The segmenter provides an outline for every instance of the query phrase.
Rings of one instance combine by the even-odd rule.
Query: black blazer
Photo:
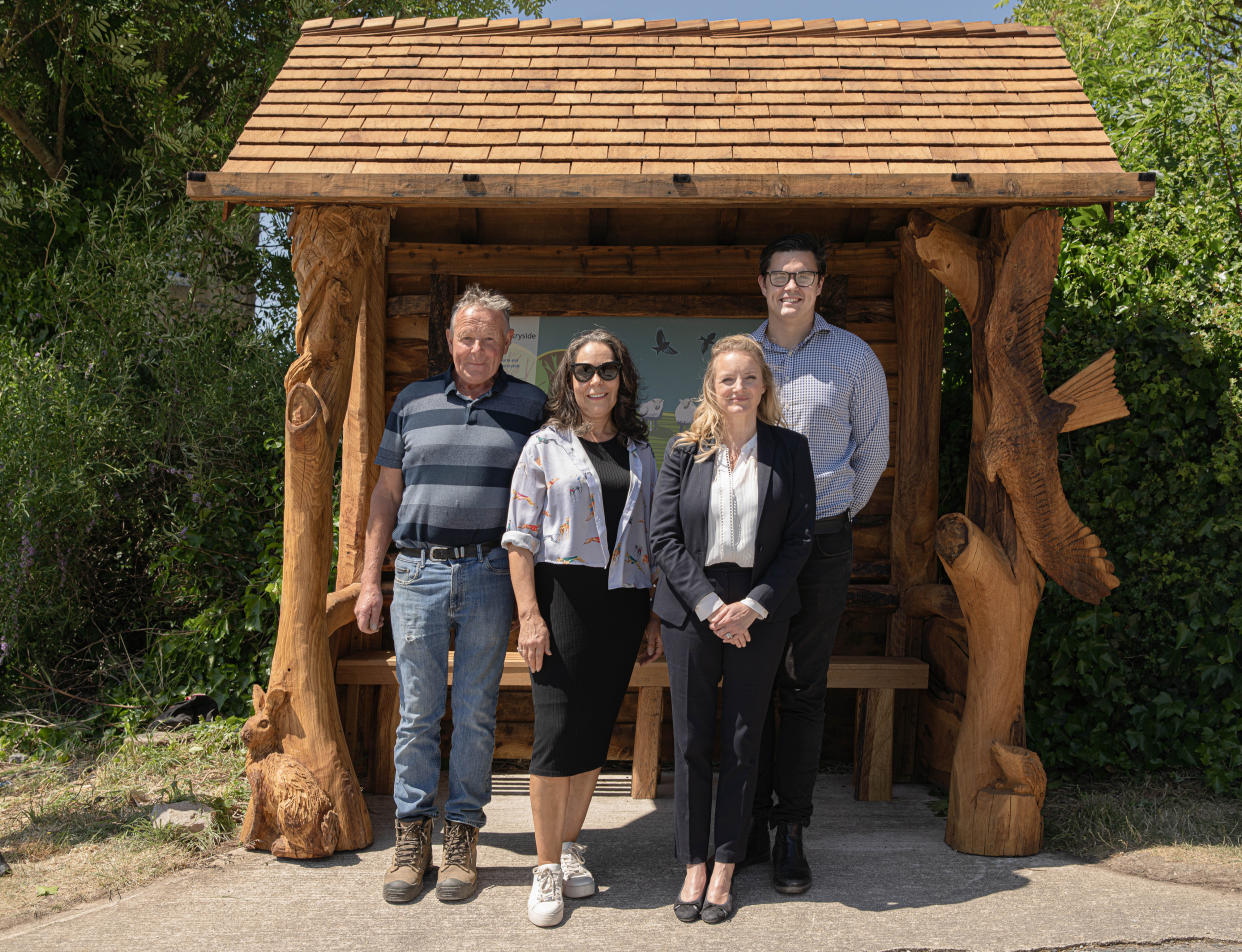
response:
[[[807,439],[797,432],[759,422],[756,457],[760,507],[750,596],[767,610],[770,618],[784,618],[795,614],[800,606],[796,579],[810,553],[815,515],[814,477]],[[703,570],[706,556],[711,485],[715,466],[714,457],[702,463],[695,463],[696,446],[682,445],[667,451],[656,485],[650,528],[650,546],[660,573],[652,608],[658,616],[674,627],[683,627],[701,598],[714,591]]]

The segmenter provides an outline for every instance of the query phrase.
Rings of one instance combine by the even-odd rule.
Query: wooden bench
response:
[[[918,659],[901,657],[834,656],[827,677],[828,688],[857,690],[854,748],[854,783],[857,800],[887,800],[891,798],[894,707],[896,689],[922,690],[928,686],[928,664]],[[645,666],[635,666],[629,685],[639,691],[633,751],[632,796],[636,798],[654,798],[660,777],[659,742],[663,711],[663,689],[668,686],[667,664],[662,660]],[[396,685],[395,656],[391,651],[371,651],[341,657],[336,666],[337,685],[375,685],[392,688]],[[509,687],[529,686],[529,672],[525,662],[517,652],[507,652],[500,684]],[[449,656],[449,683],[452,683],[453,655]]]

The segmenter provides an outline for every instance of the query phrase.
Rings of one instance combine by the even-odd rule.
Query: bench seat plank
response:
[[[871,656],[833,656],[827,678],[827,687],[859,691],[855,729],[855,797],[866,801],[891,799],[893,716],[893,697],[896,690],[922,690],[928,686],[928,664],[916,658]],[[634,760],[632,768],[632,797],[654,798],[660,774],[658,751],[664,689],[668,686],[667,664],[662,660],[634,668],[629,686],[639,690],[639,718],[635,725]],[[378,685],[389,694],[389,706],[395,708],[395,654],[391,651],[366,651],[339,658],[336,666],[337,685]],[[506,652],[500,684],[505,687],[529,687],[529,667],[517,652]],[[448,682],[452,684],[453,652],[449,653]],[[383,777],[390,783],[391,766]]]
[[[826,681],[829,688],[840,689],[888,688],[893,689],[925,689],[928,682],[928,664],[912,658],[873,656],[833,656]],[[368,651],[339,658],[336,670],[336,684],[341,685],[383,685],[395,681],[395,657],[392,651]],[[643,666],[635,665],[630,682],[630,687],[668,686],[667,666],[663,660]],[[506,687],[529,686],[529,672],[526,663],[517,652],[507,652],[500,684]],[[452,683],[453,655],[449,654],[449,683]]]

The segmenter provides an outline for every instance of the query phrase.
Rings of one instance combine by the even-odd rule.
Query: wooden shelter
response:
[[[378,792],[391,784],[397,695],[384,637],[361,635],[352,621],[375,451],[387,409],[405,383],[446,366],[445,329],[451,300],[466,281],[478,281],[509,294],[522,316],[735,318],[748,331],[764,316],[755,281],[759,248],[783,232],[814,231],[833,243],[821,313],[869,341],[889,373],[893,442],[890,466],[856,527],[854,579],[830,684],[857,691],[855,772],[860,797],[886,798],[892,777],[919,773],[952,786],[947,840],[958,849],[1000,855],[1038,850],[1043,786],[1038,757],[1024,749],[1022,694],[1027,642],[1045,571],[1078,596],[1097,602],[1116,583],[1101,547],[1066,505],[1056,467],[1056,433],[1125,414],[1112,383],[1111,354],[1048,396],[1038,350],[1059,248],[1059,206],[1148,199],[1154,176],[1124,173],[1052,30],[983,22],[403,20],[311,20],[220,171],[189,174],[190,198],[293,208],[293,261],[300,294],[296,360],[288,373],[284,589],[271,685],[289,692],[280,719],[284,753],[309,768],[340,814],[339,848],[361,848],[372,839],[357,777]],[[971,320],[975,388],[967,512],[936,519],[944,288],[954,292]],[[635,758],[635,792],[652,796],[663,738],[660,672],[643,668],[614,737],[613,755]],[[529,697],[518,687],[502,694],[497,754],[523,757],[529,750]],[[336,447],[342,448],[337,574],[330,579]],[[506,667],[505,685],[525,680],[519,658]],[[937,553],[952,584],[940,584]]]

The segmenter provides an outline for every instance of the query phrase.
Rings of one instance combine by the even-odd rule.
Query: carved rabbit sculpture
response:
[[[269,850],[276,857],[306,859],[332,856],[340,835],[339,819],[332,802],[307,768],[283,752],[275,721],[280,710],[288,701],[288,692],[280,687],[265,693],[260,685],[253,687],[254,715],[241,727],[240,736],[247,749],[245,772],[251,791],[250,809],[254,819],[253,835],[241,844],[248,849]]]

